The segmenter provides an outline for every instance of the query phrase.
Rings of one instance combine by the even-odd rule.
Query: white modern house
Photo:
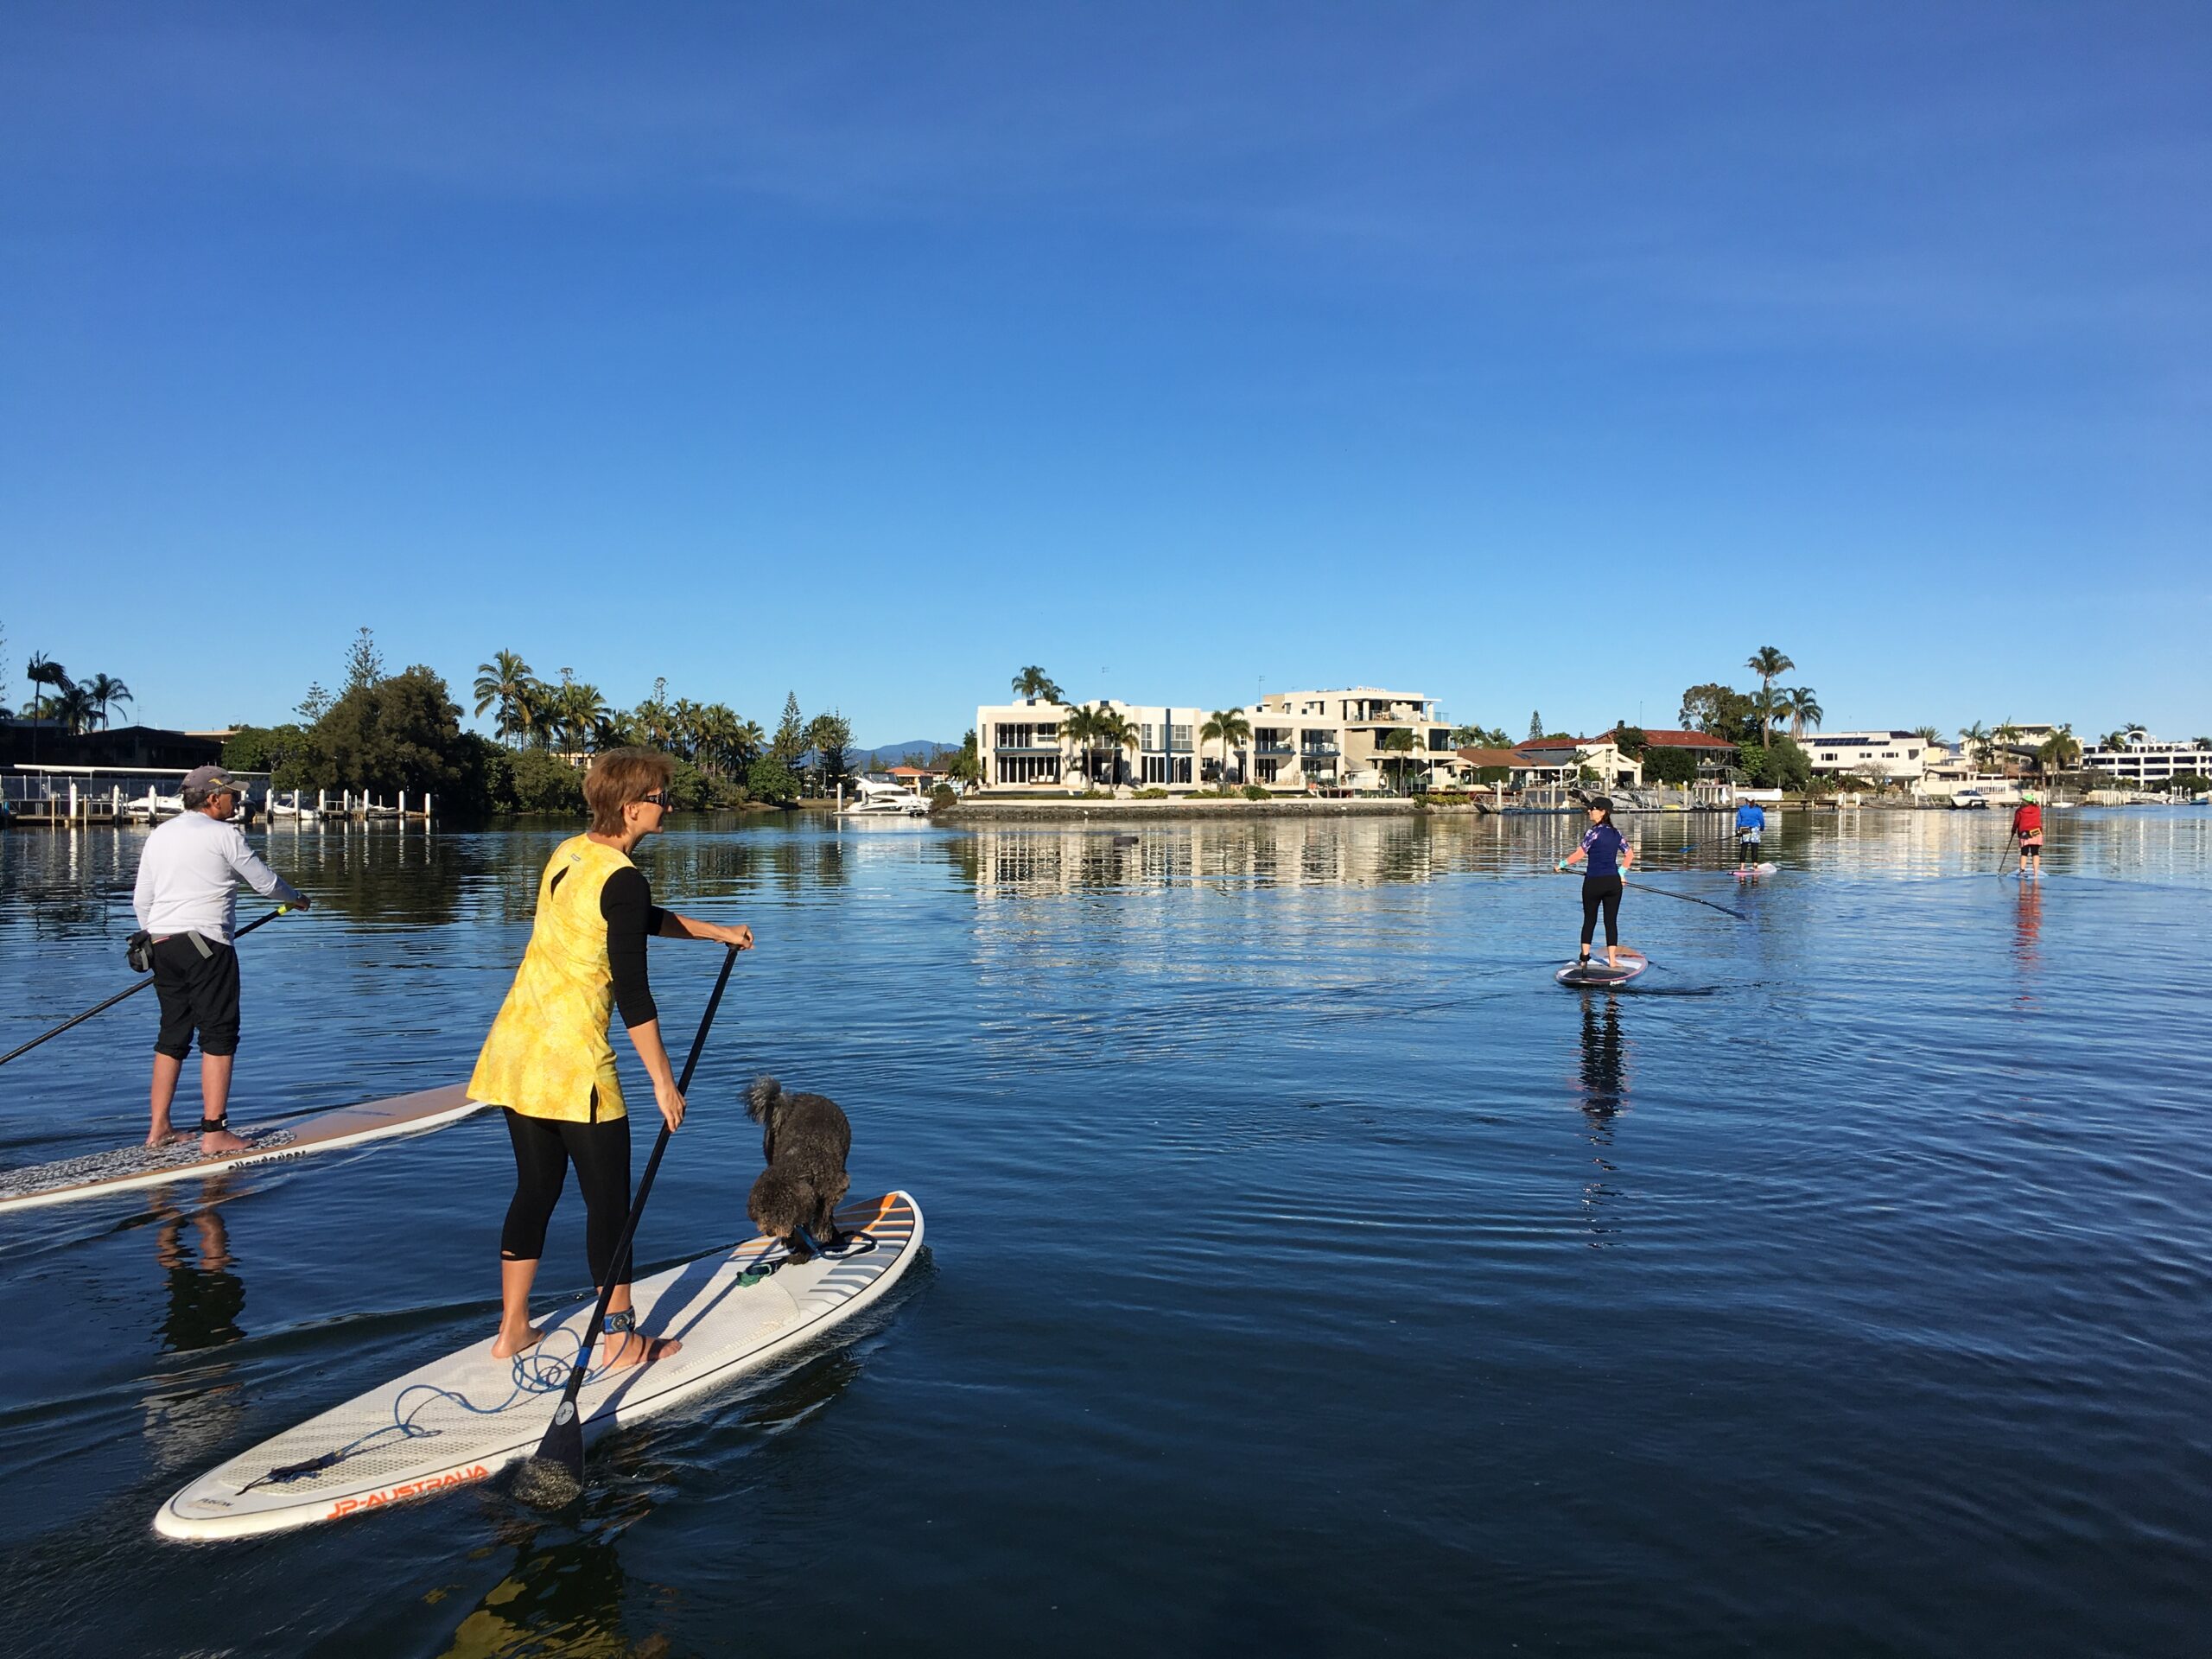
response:
[[[1942,761],[1950,753],[1943,744],[1930,741],[1914,732],[1891,730],[1825,732],[1798,740],[1815,772],[1861,777],[1874,782],[1910,785],[1922,781],[1931,764]]]
[[[2117,780],[2139,788],[2152,788],[2184,775],[2212,776],[2212,746],[2199,741],[2173,742],[2159,741],[2139,728],[2124,733],[2122,744],[2115,748],[2101,741],[2082,749],[2082,766],[2110,774]]]
[[[1094,787],[1165,788],[1178,794],[1227,785],[1255,785],[1278,793],[1338,792],[1406,786],[1443,787],[1462,770],[1446,722],[1438,717],[1433,700],[1417,693],[1356,687],[1272,694],[1240,710],[1250,735],[1231,746],[1198,737],[1213,710],[1196,705],[1138,705],[1108,697],[1071,705],[1036,699],[977,707],[976,728],[987,794],[1065,792]],[[1063,726],[1077,707],[1119,716],[1129,736],[1120,745],[1087,743],[1079,750]]]

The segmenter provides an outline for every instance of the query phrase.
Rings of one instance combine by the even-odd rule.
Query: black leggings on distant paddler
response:
[[[537,1261],[542,1256],[548,1224],[563,1189],[568,1167],[573,1160],[587,1207],[587,1252],[594,1286],[605,1287],[630,1209],[630,1137],[627,1116],[598,1122],[571,1122],[529,1116],[504,1108],[516,1160],[518,1183],[501,1232],[502,1259]]]
[[[1624,887],[1624,878],[1617,874],[1605,877],[1586,876],[1582,887],[1583,922],[1580,938],[1583,946],[1591,945],[1601,906],[1608,947],[1618,944],[1618,918]]]

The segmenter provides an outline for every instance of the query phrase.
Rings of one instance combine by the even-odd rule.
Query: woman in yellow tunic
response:
[[[587,1250],[596,1287],[629,1265],[613,1261],[630,1208],[629,1124],[608,1033],[611,1013],[618,1007],[670,1129],[680,1126],[685,1105],[667,1058],[646,975],[646,938],[693,938],[750,949],[751,930],[693,919],[653,907],[647,883],[628,855],[664,822],[673,767],[664,754],[626,748],[598,755],[583,784],[592,828],[556,848],[541,876],[533,928],[524,957],[482,1049],[468,1088],[472,1098],[503,1107],[515,1155],[518,1179],[501,1237],[502,1322],[492,1353],[506,1358],[540,1339],[529,1320],[529,1300],[549,1222],[572,1161],[587,1205]],[[613,1370],[673,1353],[677,1343],[637,1335],[628,1282],[619,1283],[609,1300],[602,1356]]]

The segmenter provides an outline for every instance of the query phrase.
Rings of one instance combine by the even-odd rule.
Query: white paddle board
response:
[[[245,1131],[246,1148],[211,1157],[202,1155],[196,1133],[164,1147],[129,1147],[45,1165],[0,1172],[0,1212],[86,1198],[289,1160],[442,1127],[482,1109],[467,1096],[465,1085],[456,1084],[346,1108],[308,1118],[289,1127]]]
[[[483,1480],[536,1452],[557,1405],[593,1302],[583,1302],[544,1325],[542,1342],[516,1359],[493,1359],[491,1336],[362,1395],[232,1459],[172,1496],[155,1516],[156,1531],[171,1539],[216,1540],[285,1530],[355,1516]],[[757,1238],[637,1281],[632,1292],[640,1333],[682,1340],[674,1356],[608,1374],[594,1363],[578,1400],[587,1441],[770,1364],[879,1300],[913,1262],[923,1240],[923,1217],[910,1194],[898,1191],[841,1209],[839,1226],[854,1239],[826,1256],[793,1264],[778,1243]]]
[[[1746,867],[1739,865],[1735,871],[1736,879],[1744,880],[1776,874],[1780,867],[1775,862],[1762,862]]]
[[[1608,966],[1604,957],[1594,954],[1587,962],[1567,964],[1556,971],[1555,979],[1560,984],[1580,988],[1603,988],[1624,984],[1639,976],[1649,965],[1642,953],[1624,948],[1618,953],[1620,960],[1618,968]]]

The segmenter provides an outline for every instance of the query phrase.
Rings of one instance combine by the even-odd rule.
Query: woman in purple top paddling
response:
[[[1605,929],[1608,967],[1618,967],[1618,913],[1624,885],[1624,873],[1632,864],[1634,853],[1612,822],[1611,799],[1598,796],[1588,803],[1591,824],[1576,850],[1557,863],[1555,868],[1563,873],[1578,861],[1587,861],[1582,891],[1583,922],[1580,938],[1580,962],[1588,963],[1597,919],[1602,908]]]

